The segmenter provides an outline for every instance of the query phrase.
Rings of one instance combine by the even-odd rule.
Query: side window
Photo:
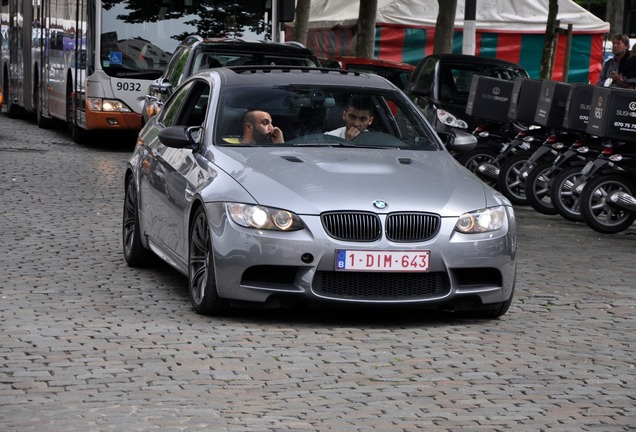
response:
[[[210,91],[209,85],[204,81],[192,81],[178,90],[168,102],[160,114],[162,117],[158,120],[167,127],[174,126],[200,126],[204,123],[206,116]]]
[[[182,87],[175,93],[172,96],[168,101],[165,106],[161,111],[159,120],[164,126],[168,127],[178,125],[177,120],[180,107],[183,105],[183,102],[193,85],[193,83],[189,83]]]
[[[205,120],[206,116],[210,91],[209,85],[204,81],[196,81],[183,105],[176,124],[190,127],[191,126],[202,126]]]
[[[425,90],[425,89],[430,90],[433,84],[435,72],[436,60],[433,58],[426,60],[422,65],[416,79],[416,84],[418,88]]]
[[[187,47],[180,47],[174,54],[165,72],[165,76],[169,81],[175,89],[180,83],[182,79],[186,63],[191,49]]]

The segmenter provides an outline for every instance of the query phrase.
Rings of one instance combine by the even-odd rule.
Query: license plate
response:
[[[425,272],[429,271],[430,251],[426,250],[412,251],[380,251],[358,250],[344,250],[338,249],[336,252],[336,259],[335,266],[336,270],[351,271],[397,272]]]

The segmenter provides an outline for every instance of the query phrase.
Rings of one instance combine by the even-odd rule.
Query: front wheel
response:
[[[228,300],[219,297],[216,285],[214,266],[214,260],[209,228],[205,211],[200,207],[196,211],[191,224],[189,240],[188,280],[190,300],[195,311],[200,314],[207,315],[219,315],[225,313],[229,306]]]
[[[548,215],[556,215],[558,212],[552,202],[550,194],[550,186],[551,180],[548,174],[552,168],[552,162],[540,162],[529,172],[525,182],[525,192],[529,203],[534,209],[540,213]]]
[[[579,197],[574,193],[573,188],[576,181],[581,175],[582,166],[574,166],[560,172],[554,179],[550,190],[551,200],[555,208],[561,216],[570,221],[579,222],[583,221],[579,208]]]
[[[618,174],[609,174],[595,177],[586,183],[581,195],[580,204],[580,209],[582,217],[586,224],[599,233],[610,234],[621,232],[630,227],[636,219],[636,213],[616,207],[607,201],[607,197],[614,192],[621,191],[632,195],[636,194],[636,186],[633,181],[625,176]]]
[[[78,144],[82,144],[86,143],[88,137],[87,135],[87,131],[78,126],[76,122],[75,103],[73,96],[73,91],[72,82],[69,80],[67,84],[66,107],[67,124],[70,131],[71,135],[73,141]]]
[[[527,205],[529,202],[525,192],[525,181],[521,175],[522,169],[527,162],[531,154],[527,153],[528,154],[520,154],[509,157],[502,165],[500,169],[498,183],[500,192],[509,199],[514,204],[523,205]]]
[[[135,184],[131,175],[126,182],[122,226],[122,238],[124,257],[129,266],[134,267],[141,267],[147,264],[149,260],[151,252],[142,245],[141,234],[139,222],[138,205],[137,194]]]
[[[497,159],[498,152],[490,148],[484,147],[478,147],[473,150],[463,153],[457,156],[458,162],[474,173],[490,186],[495,187],[498,185],[496,180],[479,174],[478,167],[485,163],[492,163]]]

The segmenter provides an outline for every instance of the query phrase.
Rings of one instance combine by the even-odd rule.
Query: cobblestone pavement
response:
[[[124,166],[134,146],[132,139],[102,139],[90,145],[76,145],[63,130],[39,130],[32,120],[10,120],[3,114],[0,118],[0,246],[2,261],[0,280],[0,428],[4,431],[277,431],[281,430],[396,431],[636,431],[636,291],[636,225],[617,235],[600,235],[585,226],[519,206],[519,267],[516,298],[507,316],[491,321],[460,319],[428,313],[331,310],[241,311],[228,318],[203,317],[192,312],[182,276],[160,264],[148,269],[128,269],[121,254],[120,233]]]

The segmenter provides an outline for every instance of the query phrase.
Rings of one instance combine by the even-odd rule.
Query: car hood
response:
[[[459,164],[446,151],[411,151],[378,149],[314,148],[259,148],[242,147],[217,149],[214,156],[214,163],[238,182],[259,204],[291,210],[299,214],[318,214],[325,211],[344,210],[377,211],[372,205],[377,199],[388,203],[387,211],[420,211],[437,213],[443,216],[456,216],[466,211],[484,208],[492,200],[487,200],[488,189],[483,182]]]

